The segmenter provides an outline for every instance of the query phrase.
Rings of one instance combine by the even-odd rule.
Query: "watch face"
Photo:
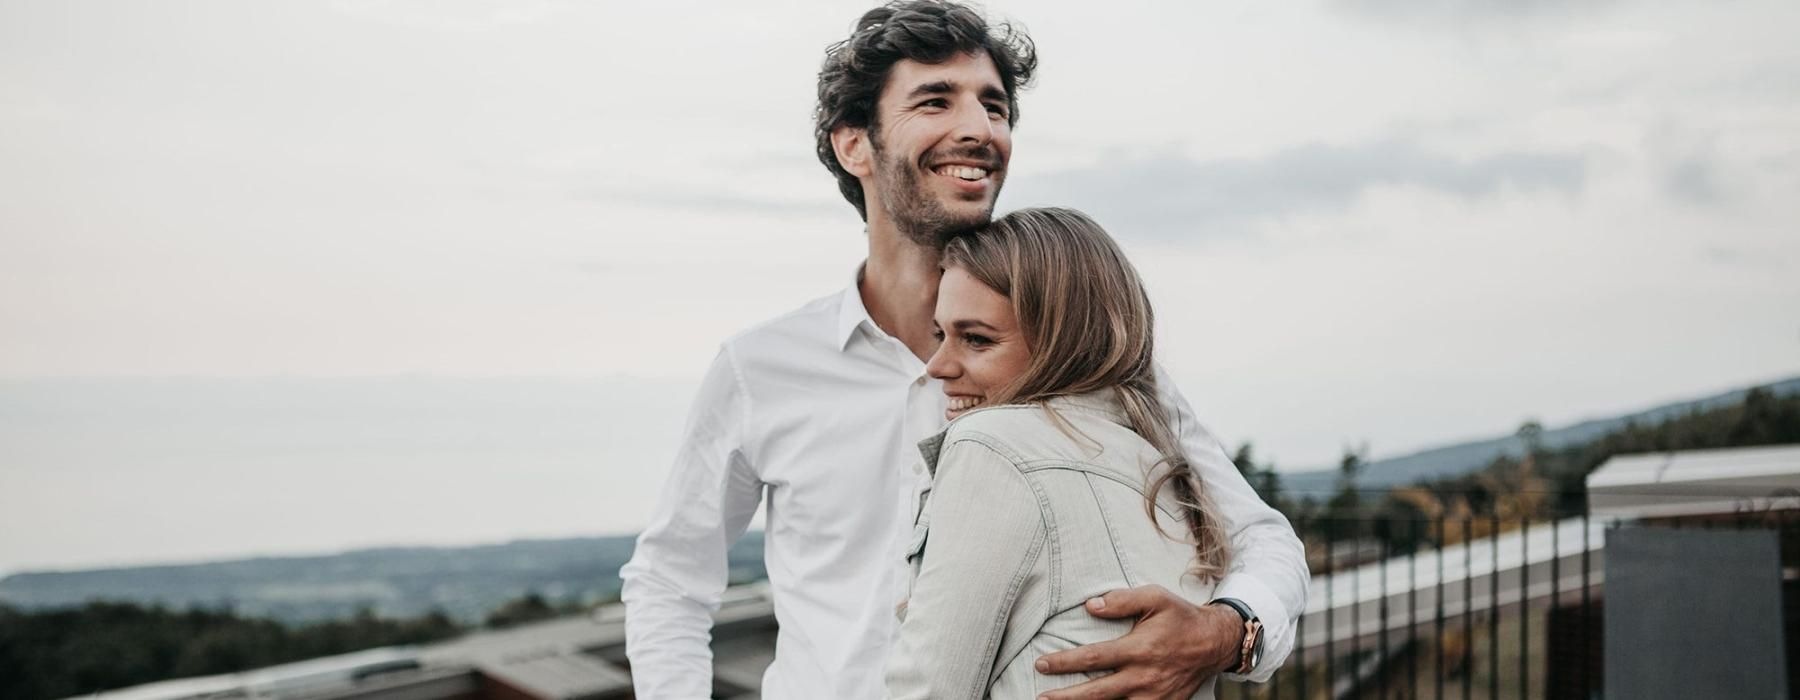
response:
[[[1248,667],[1246,673],[1260,663],[1261,654],[1263,646],[1262,629],[1262,625],[1259,620],[1253,620],[1248,623],[1249,633],[1252,638]]]

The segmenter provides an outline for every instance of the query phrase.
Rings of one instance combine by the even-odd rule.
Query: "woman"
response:
[[[886,675],[890,697],[1034,698],[1042,691],[1087,680],[1039,675],[1031,664],[1043,654],[1123,636],[1132,621],[1093,618],[1082,602],[1114,589],[1155,582],[1196,603],[1206,602],[1230,563],[1229,539],[1200,481],[1191,474],[1157,398],[1152,359],[1153,321],[1148,299],[1132,267],[1102,228],[1078,212],[1061,208],[1017,211],[946,247],[935,318],[942,343],[927,368],[948,394],[948,430],[920,446],[934,481],[921,503],[908,556],[913,577],[908,600],[900,604],[901,632]],[[1211,681],[1196,697],[1213,697]]]

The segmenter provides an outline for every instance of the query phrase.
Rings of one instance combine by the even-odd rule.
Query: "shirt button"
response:
[[[924,471],[923,465],[916,462],[913,466],[913,473],[918,474],[922,474]]]

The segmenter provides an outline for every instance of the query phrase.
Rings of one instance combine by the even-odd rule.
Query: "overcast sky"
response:
[[[354,516],[288,537],[197,535],[217,496],[172,471],[161,481],[195,518],[159,529],[117,526],[125,517],[70,492],[44,431],[30,449],[0,445],[0,568],[329,548],[388,541],[458,541],[635,530],[660,480],[686,394],[724,336],[844,285],[864,252],[859,222],[812,154],[810,112],[821,49],[844,36],[867,3],[318,2],[14,2],[0,4],[0,372],[26,406],[71,377],[318,379],[386,376],[604,378],[630,384],[595,422],[595,451],[557,458],[554,482],[492,478],[454,498],[516,501],[479,517],[398,529]],[[1800,3],[1776,1],[1551,2],[1353,0],[1285,3],[1006,2],[986,7],[1027,27],[1042,52],[1039,83],[1025,94],[1003,209],[1051,203],[1088,210],[1126,246],[1154,289],[1166,362],[1203,417],[1231,443],[1250,440],[1285,469],[1324,466],[1347,444],[1368,442],[1377,456],[1508,430],[1529,416],[1557,424],[1800,373]],[[72,520],[100,524],[83,536],[57,539]]]

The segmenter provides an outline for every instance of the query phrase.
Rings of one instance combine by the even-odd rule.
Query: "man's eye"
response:
[[[933,99],[920,103],[921,107],[940,109],[947,108],[948,104],[946,100],[942,99]]]
[[[933,330],[931,334],[932,338],[937,341],[941,343],[944,339],[945,335],[941,330]]]
[[[989,104],[987,107],[990,114],[1003,118],[1007,118],[1007,112],[1005,107],[994,104]]]

